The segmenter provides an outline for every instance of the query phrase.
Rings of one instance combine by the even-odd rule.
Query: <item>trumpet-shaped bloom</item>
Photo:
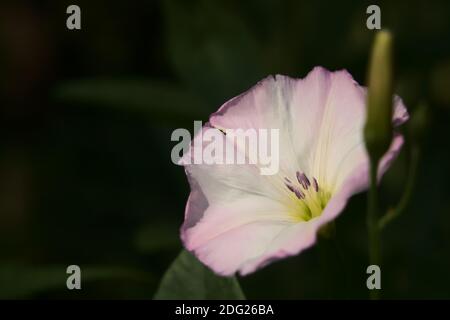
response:
[[[366,189],[368,185],[369,159],[364,146],[363,131],[366,114],[366,89],[356,83],[347,71],[331,72],[317,66],[303,79],[295,79],[279,75],[266,78],[249,90],[225,103],[218,111],[210,116],[209,123],[202,128],[202,133],[215,129],[279,129],[279,172],[274,175],[261,175],[257,164],[191,164],[182,160],[190,183],[191,191],[185,210],[185,221],[181,228],[181,237],[185,247],[219,275],[230,275],[238,272],[242,275],[249,274],[275,260],[298,254],[315,243],[319,228],[337,217],[343,209],[351,196]],[[378,173],[380,179],[398,153],[403,143],[403,137],[396,133],[389,149],[380,161]],[[396,127],[407,120],[408,114],[400,98],[395,96],[393,122]],[[194,143],[190,148],[204,148],[204,142]],[[228,143],[226,134],[222,134],[223,143]],[[246,152],[235,146],[238,152]],[[193,140],[199,139],[200,133]]]

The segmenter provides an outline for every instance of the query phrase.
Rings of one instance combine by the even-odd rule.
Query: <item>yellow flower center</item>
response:
[[[293,201],[293,211],[291,214],[292,218],[297,222],[310,220],[321,215],[328,202],[331,197],[331,193],[326,191],[322,186],[320,188],[317,180],[314,176],[311,181],[304,173],[297,171],[295,180],[285,177],[284,180],[285,185]]]

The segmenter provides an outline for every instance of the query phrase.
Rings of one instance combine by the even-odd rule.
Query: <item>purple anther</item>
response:
[[[316,178],[313,178],[313,186],[315,191],[318,192],[319,188],[318,182],[317,182]]]
[[[304,193],[301,191],[297,189],[295,189],[294,192],[297,198],[300,199],[304,199],[305,197]]]
[[[302,186],[306,191],[308,188],[308,186],[304,178],[304,175],[298,171],[296,173],[296,177],[298,181]]]
[[[311,185],[311,184],[307,176],[303,173],[302,172],[303,179],[306,183],[308,187]]]
[[[295,188],[291,185],[287,183],[285,183],[286,186],[290,191],[295,193]]]

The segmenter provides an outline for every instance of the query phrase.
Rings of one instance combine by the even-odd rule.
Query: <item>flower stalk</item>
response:
[[[380,231],[378,227],[378,201],[377,178],[377,161],[371,161],[370,166],[370,183],[368,200],[367,217],[368,237],[369,259],[369,265],[375,265],[380,266],[381,262],[381,252],[380,235]],[[380,295],[379,290],[371,290],[370,295],[370,299],[379,299]]]
[[[367,217],[369,261],[370,265],[375,265],[380,266],[381,258],[380,230],[378,226],[378,216],[379,214],[377,184],[378,179],[378,164],[382,156],[388,149],[393,137],[392,112],[393,90],[392,51],[392,37],[390,33],[386,31],[381,31],[376,35],[371,57],[369,69],[367,106],[368,110],[364,131],[364,135],[366,147],[370,160],[370,166],[369,173],[370,185],[368,197]],[[371,299],[377,299],[381,296],[379,290],[371,290],[370,295]]]

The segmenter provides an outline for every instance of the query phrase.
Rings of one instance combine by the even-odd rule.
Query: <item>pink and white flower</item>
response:
[[[366,89],[356,83],[347,71],[332,72],[317,66],[303,79],[295,79],[280,75],[267,77],[249,90],[225,103],[216,113],[212,114],[207,125],[202,128],[202,133],[215,129],[279,129],[280,136],[279,155],[279,173],[270,176],[261,175],[257,164],[230,165],[222,164],[184,164],[190,184],[191,192],[185,209],[185,221],[181,228],[181,237],[185,247],[219,275],[231,275],[238,272],[242,275],[249,274],[275,260],[298,254],[315,243],[319,228],[337,217],[342,211],[351,195],[367,189],[369,162],[363,139],[363,130],[366,113]],[[403,137],[396,133],[390,148],[381,160],[378,170],[378,178],[382,176],[398,153],[403,143]],[[396,127],[407,120],[408,114],[400,98],[395,96],[393,122]],[[190,148],[204,148],[204,143],[193,143]],[[230,143],[223,134],[224,143]],[[245,152],[236,145],[236,151]]]

